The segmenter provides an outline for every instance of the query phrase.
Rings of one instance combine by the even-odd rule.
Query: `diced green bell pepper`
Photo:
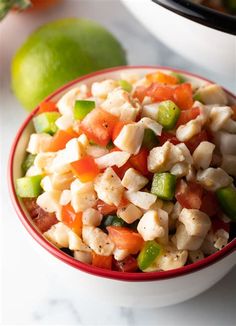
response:
[[[104,216],[102,223],[102,225],[105,229],[108,226],[126,226],[126,225],[125,221],[120,218],[116,215],[109,215],[105,217]]]
[[[74,107],[74,119],[77,120],[83,120],[88,113],[92,111],[95,107],[96,105],[95,101],[85,100],[76,100]]]
[[[122,219],[118,216],[116,215],[108,215],[104,217],[101,224],[101,227],[106,230],[106,227],[109,226],[116,226],[127,227],[133,230],[137,230],[137,227],[139,220],[137,220],[130,224],[127,223]]]
[[[196,92],[193,96],[193,100],[196,101],[203,103],[200,93]]]
[[[128,82],[125,80],[119,80],[119,84],[122,88],[124,90],[128,92],[131,92],[132,90],[132,85]]]
[[[107,144],[106,148],[109,150],[110,150],[115,147],[112,141],[111,141]]]
[[[182,75],[178,73],[174,72],[171,72],[171,74],[169,74],[177,78],[180,85],[181,84],[183,83],[186,82],[186,78]]]
[[[137,260],[139,269],[143,271],[147,269],[157,258],[157,257],[161,255],[162,249],[162,247],[154,240],[150,241],[147,241],[142,249],[139,254]]]
[[[217,198],[220,205],[223,211],[231,220],[236,221],[236,190],[230,187],[224,187],[226,188],[221,188],[216,191]]]
[[[160,103],[158,107],[158,113],[157,122],[161,124],[162,125],[164,130],[170,130],[174,128],[177,122],[181,112],[177,105],[173,102],[169,100],[168,100]]]
[[[31,198],[38,197],[42,192],[43,191],[41,186],[40,184],[43,177],[42,175],[37,175],[35,176],[30,176],[19,178],[16,181],[16,192],[19,197],[24,198]]]
[[[27,155],[24,160],[21,166],[23,174],[25,175],[27,171],[34,163],[34,162],[36,155],[31,154],[27,154]]]
[[[175,192],[176,181],[176,177],[173,174],[165,172],[166,173],[155,173],[153,177],[151,189],[151,193],[155,194],[158,198],[160,198],[164,200],[172,200],[174,196]]]
[[[144,147],[148,149],[149,150],[150,150],[155,147],[159,144],[156,134],[150,129],[145,129],[144,134],[142,145],[142,147]]]
[[[33,119],[33,123],[36,131],[38,133],[47,133],[53,135],[57,130],[58,129],[55,123],[56,120],[60,117],[60,113],[56,112],[46,112],[40,114]]]

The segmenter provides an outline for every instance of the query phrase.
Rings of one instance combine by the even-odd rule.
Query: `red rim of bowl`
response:
[[[16,212],[20,220],[31,236],[45,249],[54,256],[65,263],[79,270],[96,276],[123,281],[153,281],[167,279],[185,275],[197,271],[214,263],[222,259],[236,250],[236,239],[234,239],[221,250],[197,262],[180,268],[167,271],[162,271],[143,273],[125,273],[98,268],[94,266],[82,263],[81,262],[66,254],[47,241],[37,229],[33,225],[28,218],[22,208],[15,191],[13,176],[13,164],[15,152],[18,142],[24,130],[39,108],[38,105],[35,110],[32,111],[23,123],[16,136],[12,145],[9,159],[8,170],[8,181],[11,199],[13,203]],[[169,68],[171,67],[155,66],[122,66],[98,71],[73,80],[60,88],[45,99],[47,101],[77,83],[85,80],[89,78],[104,74],[121,70],[138,69],[142,70],[145,69],[160,69],[169,70],[181,73],[190,77],[194,77],[210,83],[214,83],[213,82],[200,76],[177,69]],[[236,100],[236,96],[228,91],[224,89],[226,93]]]

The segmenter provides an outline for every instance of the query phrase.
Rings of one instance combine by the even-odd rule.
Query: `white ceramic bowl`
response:
[[[33,130],[32,119],[38,109],[37,107],[28,117],[21,127],[16,136],[11,152],[9,162],[9,185],[12,202],[21,221],[29,233],[34,238],[33,243],[41,252],[47,261],[47,264],[65,280],[70,280],[66,285],[71,287],[71,291],[95,298],[100,301],[105,301],[117,305],[129,307],[157,307],[171,305],[186,300],[195,296],[209,288],[222,278],[235,265],[236,259],[236,239],[230,242],[226,247],[214,254],[196,263],[174,270],[163,272],[137,273],[124,273],[113,271],[105,270],[89,265],[84,264],[67,255],[48,242],[34,226],[21,200],[17,197],[14,187],[14,180],[21,176],[21,165],[29,137]],[[46,99],[56,101],[70,89],[80,84],[85,83],[90,84],[96,81],[108,78],[119,78],[121,71],[128,71],[136,73],[144,74],[152,72],[158,69],[164,71],[168,71],[168,68],[154,67],[119,67],[94,73],[83,77],[71,82],[57,91]],[[189,80],[202,84],[211,83],[202,78],[181,71]],[[236,97],[228,92],[227,92],[229,99],[232,103],[236,103]]]
[[[187,1],[160,0],[155,2],[151,0],[122,0],[123,3],[130,11],[151,33],[162,41],[166,45],[187,59],[212,71],[221,75],[236,76],[236,36],[232,34],[221,31],[217,29],[217,24],[221,17],[225,18],[225,25],[222,21],[222,30],[229,20],[229,26],[233,20],[232,33],[236,28],[236,18],[231,17],[215,12],[207,8],[200,11],[196,15],[199,22],[191,20],[194,14],[195,7],[190,11],[190,6],[186,7],[183,14],[183,3],[186,3]],[[215,28],[206,26],[208,23],[207,19],[201,20],[203,12],[211,14],[212,20],[216,27]],[[176,5],[172,9],[171,5]]]

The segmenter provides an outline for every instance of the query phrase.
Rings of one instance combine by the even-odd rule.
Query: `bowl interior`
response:
[[[164,272],[140,273],[124,273],[123,277],[120,272],[102,270],[99,268],[84,264],[67,255],[46,240],[33,224],[31,219],[22,202],[16,195],[14,187],[14,180],[22,176],[21,163],[23,161],[30,134],[34,131],[33,126],[32,119],[39,108],[37,107],[28,117],[17,134],[12,150],[10,160],[10,167],[9,171],[10,175],[10,186],[11,194],[14,205],[19,217],[26,228],[33,237],[45,248],[55,256],[65,262],[77,268],[96,275],[119,279],[129,280],[129,274],[131,274],[132,280],[154,279],[172,277],[176,276],[176,270]],[[169,72],[173,70],[156,67],[141,67],[137,68],[121,67],[99,72],[83,77],[64,86],[47,98],[47,100],[58,101],[60,97],[71,89],[85,83],[89,85],[96,81],[112,78],[120,78],[121,71],[125,71],[139,74],[140,76],[159,70],[165,72]],[[211,82],[202,78],[180,71],[178,71],[186,77],[186,79],[197,85],[205,85],[211,83]],[[197,264],[199,269],[199,263],[195,263],[178,269],[186,272],[193,271]],[[236,98],[227,91],[230,103],[236,103]],[[210,257],[207,257],[201,261],[205,261]],[[229,244],[225,248],[220,251],[224,251]],[[220,252],[212,255],[212,257]]]

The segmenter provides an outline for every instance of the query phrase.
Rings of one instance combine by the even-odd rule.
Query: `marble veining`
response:
[[[83,325],[78,311],[77,309],[71,301],[67,299],[59,298],[53,298],[43,303],[43,306],[41,310],[39,310],[33,311],[32,316],[34,320],[38,323],[40,323],[45,322],[45,318],[48,319],[54,320],[55,316],[58,321],[58,323],[69,319],[71,324],[78,324]]]

